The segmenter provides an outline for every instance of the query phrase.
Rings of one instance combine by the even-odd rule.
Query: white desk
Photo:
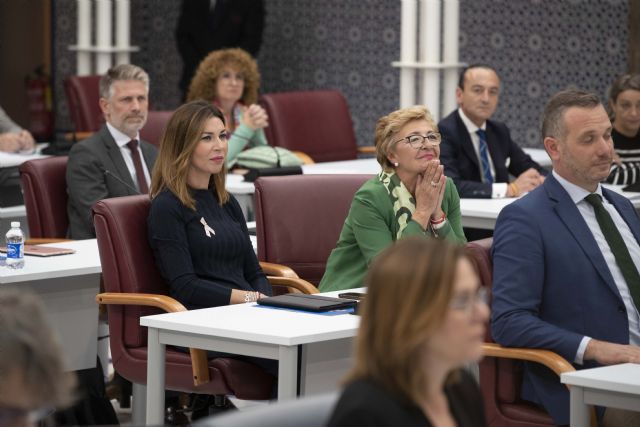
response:
[[[360,321],[359,316],[349,314],[329,315],[309,313],[300,311],[265,308],[251,303],[142,317],[140,324],[148,327],[147,411],[146,418],[148,425],[158,425],[163,423],[165,378],[165,345],[185,346],[279,360],[278,399],[293,398],[299,395],[315,394],[338,389],[340,380],[350,368],[353,342]],[[296,390],[298,377],[300,377],[300,390]],[[302,368],[298,373],[298,359]]]
[[[465,227],[494,230],[498,215],[503,208],[517,199],[516,198],[494,199],[470,199],[464,198],[460,200],[462,225]],[[640,193],[622,192],[622,186],[604,185],[608,189],[614,191],[630,199],[633,205],[636,209],[640,209]]]
[[[537,163],[541,166],[547,168],[551,168],[552,164],[550,158],[544,149],[527,148],[523,148],[523,151],[527,154]]]
[[[597,405],[635,411],[640,411],[640,365],[628,363],[565,373],[561,374],[561,382],[570,386],[570,427],[589,427],[589,410],[588,405]]]
[[[99,291],[101,268],[96,239],[58,243],[47,245],[76,249],[77,253],[73,254],[44,258],[25,255],[25,267],[19,271],[0,266],[0,287],[11,286],[32,291],[42,298],[45,304],[46,314],[52,328],[58,334],[65,357],[65,369],[70,370],[77,370],[95,367],[97,350],[98,308],[95,298]]]

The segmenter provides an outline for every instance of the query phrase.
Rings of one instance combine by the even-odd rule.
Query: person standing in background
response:
[[[261,46],[264,23],[265,10],[263,0],[183,0],[177,27],[176,34],[178,49],[183,61],[183,70],[179,85],[185,100],[191,79],[200,61],[212,51],[225,48],[238,47],[243,49],[256,57]]]

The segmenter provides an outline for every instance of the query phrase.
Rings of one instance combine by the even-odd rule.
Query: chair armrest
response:
[[[575,371],[575,368],[565,359],[552,351],[540,349],[518,348],[511,348],[503,347],[495,343],[483,343],[484,356],[523,360],[539,363],[550,369],[559,376],[562,373]]]
[[[575,371],[575,368],[565,359],[556,353],[548,350],[523,348],[511,348],[503,347],[496,343],[483,343],[483,351],[485,356],[500,358],[514,359],[535,362],[543,365],[552,370],[559,377],[562,373]],[[591,415],[591,427],[597,427],[597,419],[594,407],[592,405],[590,409]]]
[[[304,164],[314,164],[315,162],[309,155],[305,153],[300,151],[292,150],[292,153],[296,155],[303,163]]]
[[[101,293],[96,296],[96,300],[99,304],[122,305],[139,305],[156,307],[168,312],[188,311],[180,302],[166,295],[133,293]],[[206,351],[200,349],[190,348],[194,384],[196,386],[208,383],[210,380],[208,362]]]
[[[320,292],[314,285],[307,281],[299,278],[285,277],[268,276],[267,278],[272,286],[286,286],[286,287],[298,290],[305,294],[314,294]]]
[[[70,239],[58,238],[28,238],[30,239],[26,239],[24,243],[28,245],[35,245],[51,243],[67,242],[72,241],[74,241]]]
[[[360,146],[358,147],[357,148],[357,152],[361,154],[376,154],[376,147],[374,146]]]
[[[264,273],[268,276],[288,277],[293,278],[299,278],[295,271],[289,267],[285,265],[262,261],[259,263]]]

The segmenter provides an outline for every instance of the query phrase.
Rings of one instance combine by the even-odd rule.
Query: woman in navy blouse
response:
[[[167,125],[153,173],[150,192],[152,202],[148,222],[149,238],[160,272],[170,285],[170,294],[188,309],[195,309],[254,301],[263,296],[271,295],[271,287],[261,269],[251,244],[245,220],[237,200],[225,190],[225,182],[228,133],[222,113],[208,102],[198,101],[188,103],[177,109]]]

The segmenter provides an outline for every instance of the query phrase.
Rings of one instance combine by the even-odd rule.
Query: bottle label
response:
[[[7,258],[18,259],[22,259],[24,255],[23,254],[23,243],[7,243]]]

